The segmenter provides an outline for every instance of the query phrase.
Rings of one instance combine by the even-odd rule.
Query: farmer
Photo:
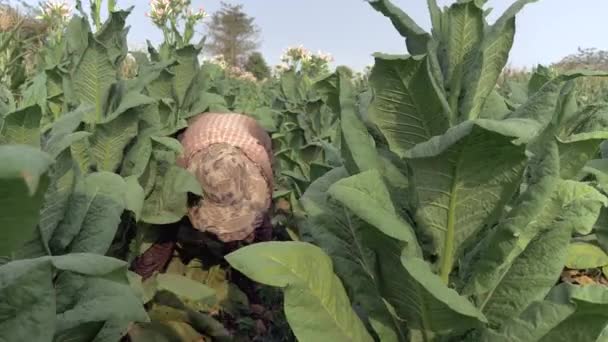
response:
[[[273,184],[273,176],[271,164],[271,140],[267,133],[254,119],[244,115],[232,113],[206,113],[194,117],[180,139],[185,151],[178,161],[179,165],[192,172],[200,183],[204,194],[202,199],[195,205],[190,207],[188,216],[195,229],[214,234],[223,242],[253,240],[255,231],[263,222],[270,207]]]

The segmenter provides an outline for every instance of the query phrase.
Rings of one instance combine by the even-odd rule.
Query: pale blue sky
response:
[[[335,58],[337,64],[344,64],[359,69],[373,62],[371,54],[375,52],[403,53],[405,49],[403,40],[392,27],[389,21],[363,0],[229,0],[225,2],[243,4],[247,13],[255,17],[258,25],[262,31],[262,44],[260,50],[271,64],[278,63],[279,56],[286,46],[302,44],[313,51],[320,50],[331,53]],[[608,50],[608,0],[540,0],[525,7],[518,17],[516,38],[510,59],[512,65],[529,67],[539,63],[548,64],[576,51],[577,47],[592,47]],[[129,20],[131,31],[128,43],[142,47],[147,38],[158,44],[161,34],[144,15],[149,6],[148,0],[118,0],[119,7],[126,8],[135,4],[135,8]],[[430,26],[425,0],[392,0],[427,30]],[[489,0],[489,6],[494,8],[492,20],[514,1],[512,0]],[[202,6],[210,12],[219,8],[220,0],[192,0],[196,8]],[[455,0],[438,0],[441,6],[451,4]],[[29,4],[38,2],[34,0],[28,0]]]

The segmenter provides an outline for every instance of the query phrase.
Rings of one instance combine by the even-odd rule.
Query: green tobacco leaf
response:
[[[127,265],[124,261],[117,259],[95,254],[87,253],[71,253],[64,255],[51,257],[50,260],[54,267],[60,270],[74,272],[82,275],[97,276],[101,276],[109,274],[116,271],[125,269]]]
[[[167,224],[179,221],[187,213],[187,193],[201,194],[201,186],[193,175],[186,170],[176,166],[170,166],[164,174],[158,175],[163,179],[157,179],[151,194],[146,199],[142,213],[142,221],[147,223],[158,224]]]
[[[121,320],[127,323],[131,321],[146,321],[147,317],[141,303],[136,300],[129,286],[114,286],[121,282],[125,284],[126,263],[113,258],[85,253],[13,261],[0,267],[0,337],[6,340],[33,341],[48,341],[56,334],[54,341],[68,341],[60,335],[65,327],[66,319],[72,318],[72,322],[96,322],[102,325],[104,320],[111,319]],[[80,276],[76,274],[98,277],[108,277],[107,282],[93,286],[87,286],[89,281],[103,278],[93,278]],[[69,276],[80,281],[70,283],[64,282]],[[54,284],[54,269],[61,271]],[[67,311],[62,308],[69,302],[71,307]],[[79,334],[71,333],[70,338],[76,338]],[[84,340],[92,340],[93,336]]]
[[[200,50],[191,44],[175,51],[177,63],[174,70],[175,75],[174,82],[174,89],[178,105],[181,107],[185,106],[184,100],[191,85],[197,74],[199,68],[198,57]]]
[[[70,146],[75,139],[68,137],[74,134],[82,122],[85,114],[89,109],[84,106],[80,106],[76,110],[63,114],[52,124],[48,139],[45,144],[43,144],[42,149],[54,156],[58,155]],[[76,133],[82,133],[81,131]]]
[[[608,255],[599,247],[590,243],[574,242],[569,247],[565,266],[571,269],[586,269],[602,267],[608,265]]]
[[[450,92],[449,99],[452,110],[457,109],[458,101],[462,91],[464,74],[467,70],[466,67],[470,65],[482,41],[484,30],[483,10],[472,1],[453,4],[446,13],[447,34],[446,41],[447,56],[446,67],[447,74],[444,76],[448,83]]]
[[[66,46],[68,54],[72,63],[76,64],[83,55],[88,45],[89,37],[93,37],[90,34],[90,28],[87,21],[84,17],[78,15],[74,15],[69,22],[67,26],[65,35],[66,41]]]
[[[155,100],[152,98],[139,93],[140,92],[130,91],[132,92],[127,92],[123,95],[121,95],[121,100],[117,107],[113,109],[111,113],[110,113],[99,122],[101,123],[107,123],[111,122],[123,114],[128,112],[138,107],[146,106],[155,103]]]
[[[46,73],[38,73],[32,80],[30,85],[24,90],[23,95],[23,102],[20,107],[28,107],[36,105],[40,108],[42,117],[46,115],[47,101],[47,77]]]
[[[389,18],[396,29],[406,40],[409,52],[414,55],[419,54],[424,54],[426,51],[427,44],[430,39],[430,35],[414,22],[414,20],[388,0],[369,0],[370,5],[376,10]]]
[[[543,145],[538,158],[533,160],[531,172],[535,177],[530,182],[526,190],[517,199],[514,207],[499,223],[482,242],[477,259],[465,266],[462,273],[468,282],[463,292],[467,294],[477,294],[488,293],[498,284],[513,262],[523,251],[530,242],[542,229],[546,229],[558,209],[559,203],[553,203],[553,195],[558,187],[559,159],[557,145],[554,141]],[[545,211],[554,210],[547,215]]]
[[[94,340],[107,341],[119,339],[131,322],[145,322],[149,321],[148,317],[142,303],[131,288],[127,278],[125,268],[106,275],[93,277],[63,272],[58,276],[56,285],[58,296],[57,301],[58,305],[57,312],[57,335],[68,337],[82,335],[89,336],[87,340]],[[116,331],[117,326],[123,328]],[[104,340],[102,336],[109,336]]]
[[[497,228],[492,238],[487,244],[486,253],[480,256],[481,265],[485,265],[485,273],[477,269],[475,286],[477,294],[481,294],[483,311],[491,322],[497,324],[510,317],[517,316],[534,301],[542,299],[548,292],[558,279],[566,260],[569,240],[574,227],[582,225],[581,230],[590,230],[598,217],[600,208],[606,204],[606,198],[586,184],[570,181],[552,180],[547,177],[538,183],[538,187],[530,186],[528,195],[531,202],[521,201],[507,220]],[[526,278],[526,286],[521,285],[522,276]],[[550,182],[554,184],[551,192]],[[496,241],[501,241],[497,246]]]
[[[410,224],[400,217],[392,202],[389,191],[380,174],[377,170],[370,170],[339,181],[333,184],[328,190],[329,195],[334,198],[356,215],[385,234],[397,240],[405,242],[409,245],[412,252],[419,254],[420,252],[414,231]]]
[[[411,168],[411,180],[415,193],[415,218],[421,235],[431,239],[431,252],[439,256],[440,273],[446,284],[455,261],[466,246],[486,224],[492,223],[517,189],[525,166],[524,146],[513,145],[512,140],[518,135],[525,134],[526,125],[520,122],[497,122],[480,120],[475,122],[469,121],[448,130],[444,135],[433,138],[427,142],[419,144],[407,152],[406,157]]]
[[[124,179],[127,187],[126,192],[126,209],[134,213],[136,221],[139,221],[143,208],[145,197],[144,189],[140,185],[136,176],[131,176]]]
[[[401,281],[402,273],[394,271],[400,269],[400,255],[405,243],[393,239],[360,220],[348,210],[328,201],[327,190],[334,184],[338,184],[341,179],[348,180],[346,171],[342,168],[336,168],[312,183],[302,197],[301,202],[309,217],[300,228],[303,235],[311,237],[332,258],[337,275],[342,279],[352,301],[359,304],[367,316],[376,334],[384,341],[404,341],[404,336],[399,319],[389,310],[383,298],[390,300],[403,296],[402,286],[394,286]],[[384,274],[396,280],[383,287],[382,276]]]
[[[43,243],[47,246],[58,225],[65,216],[68,208],[71,195],[77,181],[76,167],[69,151],[64,151],[57,156],[54,164],[51,169],[50,176],[50,184],[44,196],[44,203],[40,211],[40,218],[38,222]]]
[[[444,114],[440,98],[434,88],[428,68],[427,67],[427,57],[404,57],[376,55],[376,62],[369,79],[370,85],[375,90],[375,95],[369,109],[370,118],[378,127],[386,139],[392,151],[402,156],[405,152],[418,143],[426,141],[432,137],[444,133],[449,126],[449,120]]]
[[[505,12],[491,27],[487,28],[487,32],[473,61],[467,69],[464,78],[463,88],[464,92],[460,108],[464,119],[474,119],[478,118],[487,98],[495,88],[498,79],[507,62],[510,50],[512,46],[515,33],[515,16],[525,5],[538,0],[517,0]]]
[[[78,139],[72,142],[70,146],[70,152],[77,166],[79,171],[83,174],[87,174],[94,171],[95,168],[91,154],[91,148],[89,139],[82,135],[80,140]],[[86,136],[86,137],[90,136],[90,134]]]
[[[604,105],[599,105],[595,106],[589,106],[579,112],[568,122],[562,125],[559,136],[562,173],[563,178],[573,178],[579,173],[586,163],[596,156],[601,143],[608,138],[608,106]]]
[[[40,123],[42,115],[41,108],[37,105],[33,105],[8,114],[4,118],[4,123],[0,127],[0,144],[10,144],[29,145],[35,147],[40,147]]]
[[[7,341],[31,341],[38,342],[49,341],[55,330],[55,294],[52,281],[52,268],[48,260],[40,258],[14,261],[0,266],[0,339]]]
[[[549,123],[554,122],[558,127],[561,123],[559,119],[558,103],[564,87],[564,82],[582,77],[595,76],[605,76],[604,74],[590,71],[586,71],[574,70],[555,77],[542,84],[542,87],[537,91],[522,105],[506,117],[511,118],[518,118],[533,119],[541,124],[541,129],[544,129]],[[574,129],[578,128],[577,125],[567,124],[566,128]],[[598,124],[603,125],[603,120],[600,120]],[[587,119],[583,116],[578,119]]]
[[[432,272],[428,264],[423,260],[412,257],[403,256],[401,260],[406,272],[406,283],[401,284],[407,294],[399,299],[394,305],[405,309],[400,312],[413,329],[421,330],[423,333],[432,332],[444,333],[451,332],[460,332],[480,326],[487,321],[483,314],[470,302],[455,291],[444,285],[441,278]]]
[[[111,86],[117,79],[117,74],[107,54],[107,49],[91,36],[87,47],[80,61],[73,74],[73,85],[76,98],[80,103],[92,106],[93,110],[85,116],[86,123],[96,123],[101,121],[103,117],[107,100]]]
[[[215,298],[216,295],[214,290],[200,282],[181,275],[166,273],[161,273],[156,276],[156,287],[158,291],[165,290],[170,292],[184,299],[194,302],[209,301]]]
[[[3,163],[0,167],[0,225],[2,229],[0,235],[0,255],[9,255],[27,241],[32,238],[40,217],[39,212],[42,206],[48,182],[45,174],[52,163],[52,159],[47,154],[28,146],[18,145],[1,145],[0,150],[0,159]]]
[[[356,98],[352,83],[343,70],[338,70],[337,75],[339,82],[338,89],[339,93],[340,113],[340,130],[342,137],[341,152],[347,168],[351,174],[375,168],[379,166],[374,140],[368,132],[366,127],[356,112],[355,104]]]
[[[562,341],[601,341],[598,339],[608,322],[608,317],[606,309],[608,305],[608,293],[605,286],[599,285],[578,286],[563,283],[553,289],[546,299],[533,304],[519,316],[508,320],[496,331],[486,330],[479,341],[486,342],[539,342]]]
[[[493,91],[488,97],[484,106],[480,114],[480,118],[485,119],[491,119],[500,120],[507,116],[511,112],[508,106],[506,101],[497,91]]]
[[[131,147],[129,148],[124,157],[121,169],[121,175],[126,176],[134,176],[138,177],[144,174],[152,156],[152,141],[150,137],[150,131],[146,132],[140,132],[137,136],[135,141]]]
[[[126,37],[128,30],[125,29],[126,20],[131,11],[131,9],[124,11],[114,11],[110,13],[108,18],[103,25],[100,30],[96,33],[95,37],[99,43],[103,44],[107,48],[107,53],[113,65],[118,68],[123,57],[127,55],[128,49]]]
[[[96,125],[93,135],[89,138],[91,157],[96,166],[97,170],[114,172],[120,165],[123,159],[124,150],[138,133],[138,124],[139,118],[136,112],[130,111],[107,123],[100,124]]]
[[[51,249],[56,253],[68,250],[74,252],[87,252],[99,254],[105,254],[112,242],[121,219],[121,215],[126,206],[125,192],[128,188],[121,176],[107,172],[93,173],[78,181],[72,194],[66,216],[57,228],[50,242]]]
[[[322,340],[341,341],[373,341],[362,323],[353,310],[340,280],[333,272],[332,261],[319,248],[307,243],[299,242],[266,242],[252,245],[238,250],[226,256],[226,260],[235,268],[253,280],[272,286],[283,288],[285,293],[285,313],[292,329],[299,341],[318,341]]]
[[[162,70],[157,78],[151,82],[146,88],[150,97],[158,100],[163,99],[172,98],[172,87],[174,75],[167,70]]]

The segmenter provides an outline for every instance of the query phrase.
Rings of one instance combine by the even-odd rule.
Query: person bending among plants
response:
[[[180,139],[184,149],[183,156],[178,160],[178,164],[193,173],[201,185],[204,195],[195,205],[190,207],[188,215],[194,228],[214,234],[223,242],[229,242],[246,240],[252,242],[256,228],[260,227],[270,207],[273,187],[273,174],[271,164],[272,153],[270,137],[260,125],[252,118],[241,114],[229,113],[208,113],[197,116],[192,120]]]
[[[173,255],[176,240],[182,240],[187,244],[192,244],[199,237],[193,229],[216,236],[230,250],[245,242],[249,243],[255,240],[269,240],[272,229],[270,225],[269,212],[272,200],[273,180],[271,138],[254,118],[234,113],[203,113],[191,119],[187,129],[178,137],[183,147],[183,154],[177,159],[177,164],[193,173],[200,184],[204,195],[190,203],[188,217],[191,225],[169,230],[167,236],[163,236],[150,248],[136,259],[131,267],[145,279],[157,271],[161,271]]]

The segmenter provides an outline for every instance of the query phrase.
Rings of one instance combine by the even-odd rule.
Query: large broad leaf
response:
[[[88,123],[96,123],[102,120],[106,104],[112,84],[117,80],[117,74],[108,56],[106,48],[91,36],[87,47],[81,59],[72,76],[74,90],[76,98],[80,103],[92,106],[93,110],[86,115],[85,120]]]
[[[363,324],[353,310],[340,280],[333,272],[333,267],[330,258],[319,248],[307,243],[299,242],[267,242],[252,245],[238,250],[226,256],[229,263],[238,270],[254,280],[269,285],[284,288],[285,294],[285,313],[292,329],[299,341],[318,341],[322,340],[339,341],[373,341]]]
[[[0,339],[7,341],[49,341],[52,337],[55,330],[55,293],[52,282],[53,270],[49,260],[37,259],[27,259],[13,262],[0,266]]]
[[[71,196],[67,214],[56,229],[50,243],[51,248],[56,254],[68,250],[74,252],[87,252],[101,254],[105,254],[110,246],[120,222],[122,213],[126,206],[125,192],[128,188],[121,176],[107,172],[93,173],[78,181]]]
[[[197,302],[206,301],[215,298],[215,291],[211,288],[197,281],[181,275],[167,273],[162,274],[158,274],[155,279],[156,284],[156,288],[158,291],[165,290],[170,292],[188,301]]]
[[[109,122],[97,125],[94,130],[93,135],[89,138],[91,158],[97,170],[113,172],[119,167],[123,159],[124,150],[138,133],[138,123],[139,119],[136,111],[129,111]]]
[[[520,255],[534,237],[540,233],[542,229],[547,229],[555,213],[559,209],[560,203],[553,203],[552,198],[559,184],[559,156],[556,142],[549,142],[544,144],[540,154],[531,163],[532,178],[527,185],[526,191],[518,197],[514,207],[500,222],[481,243],[479,248],[471,253],[470,257],[476,253],[480,255],[472,262],[466,263],[462,270],[462,277],[466,279],[468,283],[464,290],[465,294],[476,294],[489,293],[493,287],[497,284],[516,258]],[[548,211],[548,215],[544,213]]]
[[[486,322],[486,318],[473,304],[453,290],[444,285],[442,279],[434,273],[426,262],[418,258],[403,256],[401,260],[405,271],[405,283],[400,284],[404,289],[404,296],[395,299],[394,306],[402,309],[400,312],[412,328],[419,330],[425,335],[430,332],[445,333],[463,332],[469,329],[479,327]]]
[[[424,54],[426,51],[427,44],[431,36],[415,23],[412,18],[388,0],[368,0],[368,1],[372,7],[390,19],[396,29],[406,40],[408,49],[411,54]]]
[[[88,45],[88,41],[92,35],[90,35],[90,28],[87,21],[84,17],[75,14],[71,19],[67,26],[65,34],[67,54],[74,65],[81,59]]]
[[[46,116],[47,102],[47,73],[39,73],[32,79],[31,83],[23,92],[23,101],[20,107],[28,107],[36,105],[40,108],[42,116]]]
[[[142,303],[132,289],[126,276],[126,269],[121,270],[103,276],[89,277],[71,273],[63,273],[58,276],[56,285],[58,292],[57,334],[65,337],[82,334],[89,337],[82,340],[91,340],[96,336],[115,335],[105,341],[120,339],[121,335],[125,333],[129,323],[134,321],[147,322],[148,318]],[[118,331],[114,331],[116,323],[123,327]]]
[[[151,194],[146,198],[142,212],[142,221],[147,223],[158,224],[167,224],[179,221],[187,212],[187,192],[202,195],[201,187],[194,175],[186,170],[176,166],[171,166],[165,172],[158,175]]]
[[[608,306],[608,293],[605,286],[600,285],[576,286],[563,283],[554,288],[544,301],[537,302],[533,304],[519,316],[508,320],[501,328],[495,331],[486,330],[480,340],[486,342],[539,342],[562,341],[601,341],[598,339],[608,322],[607,310]]]
[[[148,321],[147,316],[141,303],[130,288],[126,279],[126,264],[119,260],[93,254],[69,254],[60,256],[21,260],[10,262],[0,267],[0,338],[5,340],[32,341],[67,341],[61,332],[67,327],[73,327],[71,339],[81,340],[76,332],[93,331],[82,341],[91,341],[104,325],[104,321],[109,320],[120,322],[125,326],[132,321]],[[63,281],[70,277],[79,281],[70,283]],[[55,280],[55,271],[60,271],[58,276]],[[118,335],[109,340],[119,340]],[[98,329],[91,329],[92,322]],[[89,282],[96,282],[96,286],[92,286]]]
[[[96,33],[95,38],[107,49],[107,53],[113,65],[118,68],[122,60],[128,51],[127,40],[126,38],[128,30],[125,29],[126,20],[132,9],[133,8],[123,11],[114,11],[109,13],[109,17],[98,32]]]
[[[0,159],[2,163],[0,167],[0,228],[0,255],[8,255],[27,241],[33,237],[40,216],[39,212],[42,205],[48,181],[45,174],[52,163],[50,156],[32,147],[20,145],[2,145],[0,149]]]
[[[463,88],[464,92],[462,101],[460,105],[460,110],[465,120],[478,118],[487,98],[494,89],[499,76],[507,62],[510,50],[512,46],[515,33],[515,15],[527,4],[538,0],[516,0],[507,10],[493,25],[488,28],[480,47],[467,69],[464,77]]]
[[[529,187],[522,199],[490,236],[476,266],[473,277],[466,292],[477,294],[480,299],[480,305],[490,321],[497,324],[510,317],[518,315],[534,301],[542,299],[556,282],[566,260],[570,238],[574,229],[590,231],[598,217],[601,207],[607,203],[606,198],[591,187],[582,183],[558,180],[556,168],[537,183]],[[551,159],[555,160],[557,154],[554,149]],[[522,287],[522,278],[526,285]]]
[[[586,163],[596,156],[602,142],[608,138],[608,105],[597,105],[587,107],[581,111],[576,113],[574,117],[562,125],[559,136],[560,143],[561,165],[562,168],[561,173],[563,178],[573,178],[579,173]]]
[[[143,208],[145,197],[145,193],[143,188],[138,181],[137,176],[130,176],[125,179],[125,183],[127,187],[126,192],[126,209],[130,211],[134,214],[136,221],[139,221]]]
[[[8,114],[4,117],[4,121],[3,125],[0,125],[0,144],[12,144],[29,145],[35,147],[40,147],[40,123],[42,115],[40,107],[36,104]]]
[[[201,50],[191,44],[175,51],[177,63],[174,70],[175,75],[174,80],[174,90],[178,105],[182,108],[185,104],[184,102],[187,93],[191,85],[197,74],[199,68],[198,57]],[[193,89],[194,92],[197,89]]]
[[[415,218],[421,236],[431,240],[430,251],[439,257],[440,273],[446,284],[455,261],[467,245],[477,239],[477,234],[485,225],[494,221],[501,212],[503,207],[517,189],[525,166],[524,146],[517,146],[511,142],[518,135],[527,135],[526,130],[533,129],[525,123],[503,121],[499,122],[479,120],[475,122],[468,121],[449,130],[445,134],[418,145],[406,153],[411,169],[411,184],[415,194],[414,198]]]
[[[39,227],[43,243],[47,246],[58,225],[65,216],[69,207],[69,202],[77,180],[76,167],[69,151],[64,151],[58,155],[51,169],[50,176],[50,185],[44,196],[44,204],[40,211]]]
[[[447,37],[444,37],[446,48],[446,60],[444,63],[446,71],[445,79],[446,79],[449,91],[449,99],[450,105],[453,111],[457,110],[458,101],[462,91],[464,74],[470,64],[475,56],[483,38],[484,26],[484,17],[482,9],[473,1],[470,1],[453,4],[446,13],[447,25]]]
[[[345,72],[341,69],[336,73],[339,81],[338,85],[340,113],[340,132],[342,137],[341,150],[345,165],[351,174],[379,167],[378,158],[373,138],[368,132],[366,127],[356,111],[356,98],[352,83]]]
[[[391,200],[391,196],[387,187],[382,178],[381,174],[376,170],[371,170],[339,181],[332,185],[328,190],[329,195],[334,198],[356,215],[385,234],[400,241],[406,242],[409,246],[411,251],[419,255],[419,249],[414,231],[410,224],[400,217],[397,210]]]
[[[599,247],[590,243],[576,242],[569,245],[567,257],[565,266],[572,269],[586,269],[602,267],[608,265],[608,255]]]
[[[90,109],[85,106],[82,106],[71,112],[62,114],[52,125],[50,132],[42,147],[43,150],[55,157],[68,148],[75,142],[90,134],[87,132],[75,132],[81,124],[84,118],[85,113]]]
[[[376,55],[376,62],[369,79],[370,85],[374,90],[374,98],[369,109],[370,118],[378,127],[386,139],[392,151],[402,156],[408,150],[417,144],[426,141],[432,137],[444,133],[449,126],[449,121],[444,113],[440,98],[433,85],[427,65],[427,57],[405,57]]]
[[[308,216],[301,228],[302,235],[307,239],[311,239],[325,251],[332,259],[336,273],[344,282],[345,287],[353,303],[360,306],[367,316],[372,327],[382,341],[404,341],[404,336],[399,319],[391,313],[383,298],[398,298],[403,295],[402,286],[397,285],[401,280],[401,274],[394,270],[401,268],[399,258],[405,243],[391,238],[358,218],[347,209],[328,201],[327,192],[331,185],[342,179],[346,182],[348,174],[343,168],[337,168],[327,173],[311,184],[302,197],[301,202]],[[386,273],[396,281],[386,282],[386,288],[382,288],[382,273]]]

